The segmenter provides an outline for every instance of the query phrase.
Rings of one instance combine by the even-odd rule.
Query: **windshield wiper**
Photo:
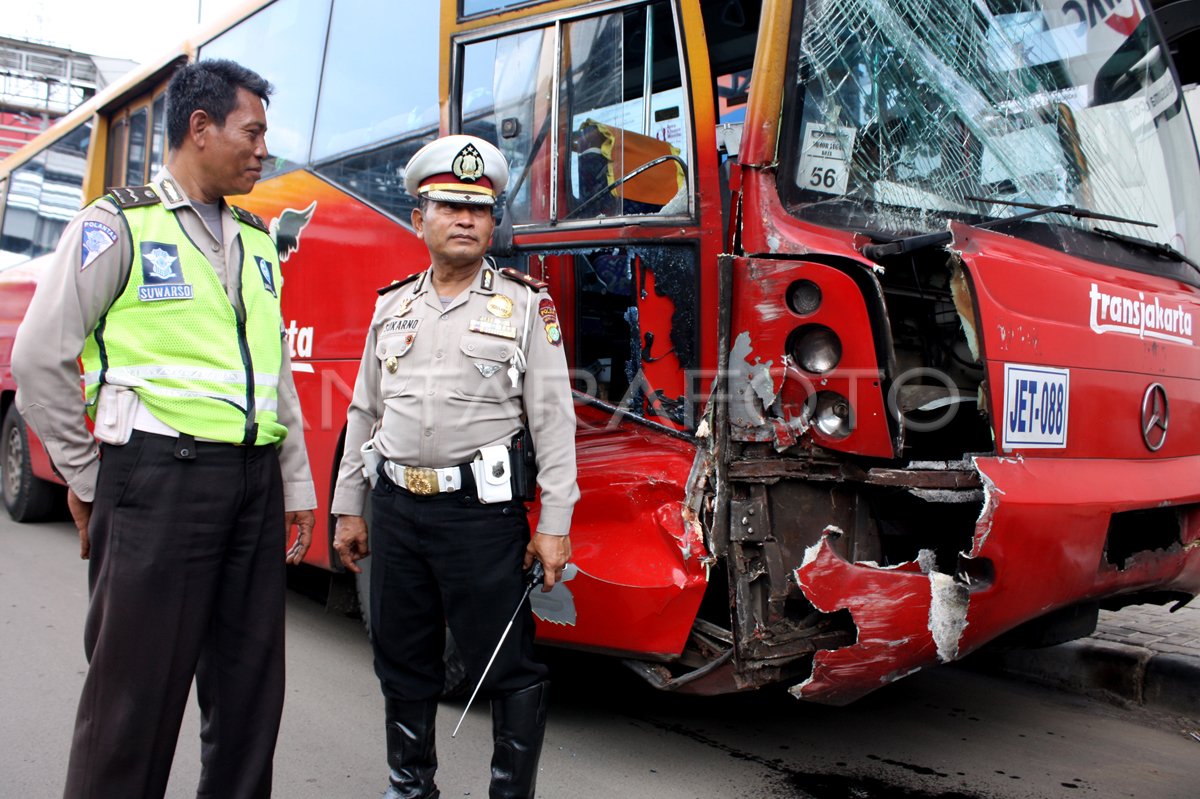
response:
[[[917,250],[949,243],[953,237],[950,231],[942,231],[933,233],[918,234],[900,238],[881,244],[872,244],[862,247],[863,254],[870,259],[878,261],[880,258],[912,252]]]
[[[1095,228],[1092,232],[1104,238],[1120,242],[1149,252],[1164,258],[1188,265],[1200,274],[1200,265],[1186,256],[1175,248],[1168,244],[1128,236],[1101,228]]]
[[[1104,214],[1069,204],[1051,205],[1036,204],[970,196],[963,199],[979,202],[998,204],[1033,209],[1027,212],[1004,218],[992,220],[975,225],[977,228],[988,229],[1049,214],[1061,214],[1081,219],[1085,218],[1129,224],[1146,227],[1157,227],[1158,224]]]

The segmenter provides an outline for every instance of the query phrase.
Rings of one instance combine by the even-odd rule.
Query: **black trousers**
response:
[[[525,508],[521,501],[485,505],[478,502],[469,472],[460,491],[426,497],[413,495],[381,476],[371,496],[371,565],[370,608],[375,667],[385,697],[415,702],[439,697],[443,689],[445,629],[448,624],[473,683],[478,680],[523,593],[523,556],[531,535]],[[533,658],[534,621],[526,601],[490,671],[480,694],[483,698],[506,695],[543,681],[548,669]]]
[[[176,439],[137,431],[125,446],[104,446],[90,530],[89,607],[85,629],[85,650],[90,664],[80,701],[69,763],[64,799],[163,797],[193,676],[202,713],[202,774],[196,796],[229,799],[270,796],[273,756],[284,696],[285,537],[281,473],[276,448],[197,443],[195,460],[175,459]]]

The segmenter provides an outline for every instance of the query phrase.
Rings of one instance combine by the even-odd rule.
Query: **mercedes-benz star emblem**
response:
[[[1157,451],[1165,444],[1169,423],[1169,404],[1165,388],[1160,383],[1153,383],[1147,389],[1142,400],[1141,413],[1141,430],[1143,441],[1150,451]]]

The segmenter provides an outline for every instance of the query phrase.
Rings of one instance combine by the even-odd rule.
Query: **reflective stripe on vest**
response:
[[[83,353],[85,393],[92,416],[101,383],[132,387],[155,418],[178,431],[211,440],[260,445],[281,442],[287,431],[277,420],[279,367],[282,355],[279,292],[282,282],[273,241],[264,232],[238,222],[242,255],[237,274],[240,288],[236,304],[231,303],[224,286],[204,254],[192,243],[171,211],[158,204],[122,209],[133,240],[133,259],[127,284],[86,342]]]

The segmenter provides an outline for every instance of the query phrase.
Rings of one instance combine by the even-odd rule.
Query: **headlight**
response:
[[[815,374],[823,374],[835,368],[838,364],[842,355],[842,346],[839,338],[833,330],[823,325],[805,325],[792,333],[789,351],[796,364],[805,371]]]
[[[811,415],[812,425],[822,434],[830,438],[844,438],[852,432],[853,428],[852,413],[849,400],[837,392],[822,391],[809,399],[810,406],[813,410]]]
[[[812,314],[820,307],[822,299],[822,293],[819,286],[813,281],[805,279],[793,282],[788,288],[786,300],[789,308],[798,315],[803,316]]]

